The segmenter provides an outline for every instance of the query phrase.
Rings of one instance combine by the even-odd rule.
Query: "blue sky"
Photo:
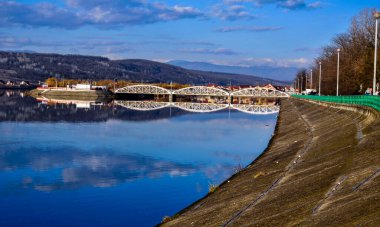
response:
[[[319,48],[329,43],[335,34],[345,32],[349,26],[351,18],[365,8],[376,8],[380,10],[380,1],[376,0],[212,0],[67,0],[48,1],[29,0],[19,1],[0,1],[0,50],[28,50],[51,53],[95,55],[104,56],[114,59],[131,58],[140,58],[160,61],[177,60],[202,61],[227,65],[251,66],[262,65],[291,67],[289,66],[305,67],[319,54]]]

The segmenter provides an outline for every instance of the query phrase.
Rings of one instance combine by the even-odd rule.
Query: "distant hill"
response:
[[[282,67],[260,66],[243,67],[239,66],[230,66],[213,64],[205,62],[196,62],[177,60],[166,62],[169,64],[181,67],[188,69],[194,70],[211,71],[216,72],[233,73],[240,74],[249,75],[277,80],[288,81],[292,81],[296,74],[299,69],[295,67]]]
[[[14,80],[14,81],[27,80],[33,82],[43,81],[50,77],[70,79],[86,79],[90,80],[115,79],[121,79],[134,81],[151,82],[169,82],[171,81],[179,83],[196,84],[206,84],[211,83],[223,85],[229,85],[231,80],[233,85],[244,84],[263,84],[270,83],[280,85],[289,84],[286,82],[251,76],[228,73],[209,72],[190,70],[167,64],[146,60],[137,59],[117,60],[113,60],[103,57],[75,55],[44,54],[36,53],[25,53],[0,51],[0,79],[5,80]]]

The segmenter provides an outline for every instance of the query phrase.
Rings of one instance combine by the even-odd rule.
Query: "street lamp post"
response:
[[[322,69],[322,62],[319,62],[319,91],[318,89],[319,93],[319,96],[321,96],[321,83]]]
[[[373,85],[373,89],[372,94],[375,95],[377,90],[376,89],[376,80],[377,62],[377,53],[378,35],[378,22],[380,18],[380,12],[376,12],[374,15],[376,21],[375,26],[376,26],[375,31],[375,45],[374,62],[374,70]]]
[[[298,93],[300,93],[300,78],[297,79],[298,87]]]
[[[339,96],[339,74],[340,68],[339,70],[340,64],[339,66],[340,60],[340,53],[341,49],[339,47],[337,50],[337,85],[336,92],[336,96]]]
[[[301,93],[302,95],[303,87],[303,76],[301,76]]]
[[[308,76],[306,73],[305,78],[305,91],[307,89],[308,85]]]
[[[311,68],[310,73],[311,71],[310,85],[310,89],[313,89],[312,85],[313,83],[313,71]]]

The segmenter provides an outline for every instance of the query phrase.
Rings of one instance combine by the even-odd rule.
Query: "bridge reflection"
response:
[[[150,111],[162,109],[170,107],[178,108],[189,112],[204,113],[216,112],[221,110],[228,109],[232,109],[240,111],[245,113],[257,115],[271,114],[278,113],[280,109],[279,105],[263,105],[241,104],[229,104],[207,103],[203,103],[181,102],[167,102],[145,101],[138,101],[116,100],[115,104],[123,107],[129,109],[139,111]]]

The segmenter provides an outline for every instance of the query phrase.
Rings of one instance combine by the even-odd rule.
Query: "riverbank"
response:
[[[163,226],[266,226],[305,225],[310,226],[375,225],[379,222],[380,212],[380,147],[379,112],[367,107],[341,106],[332,104],[326,105],[320,105],[307,101],[292,98],[283,101],[275,133],[266,151],[249,166],[233,176],[222,184],[213,192],[183,210]]]
[[[45,89],[43,90],[39,89],[35,89],[30,91],[27,94],[33,97],[38,98],[42,97],[50,99],[65,99],[86,100],[94,100],[92,101],[99,100],[107,99],[111,97],[112,97],[112,93],[108,91],[98,90],[68,90],[62,89],[58,90],[54,89]]]

